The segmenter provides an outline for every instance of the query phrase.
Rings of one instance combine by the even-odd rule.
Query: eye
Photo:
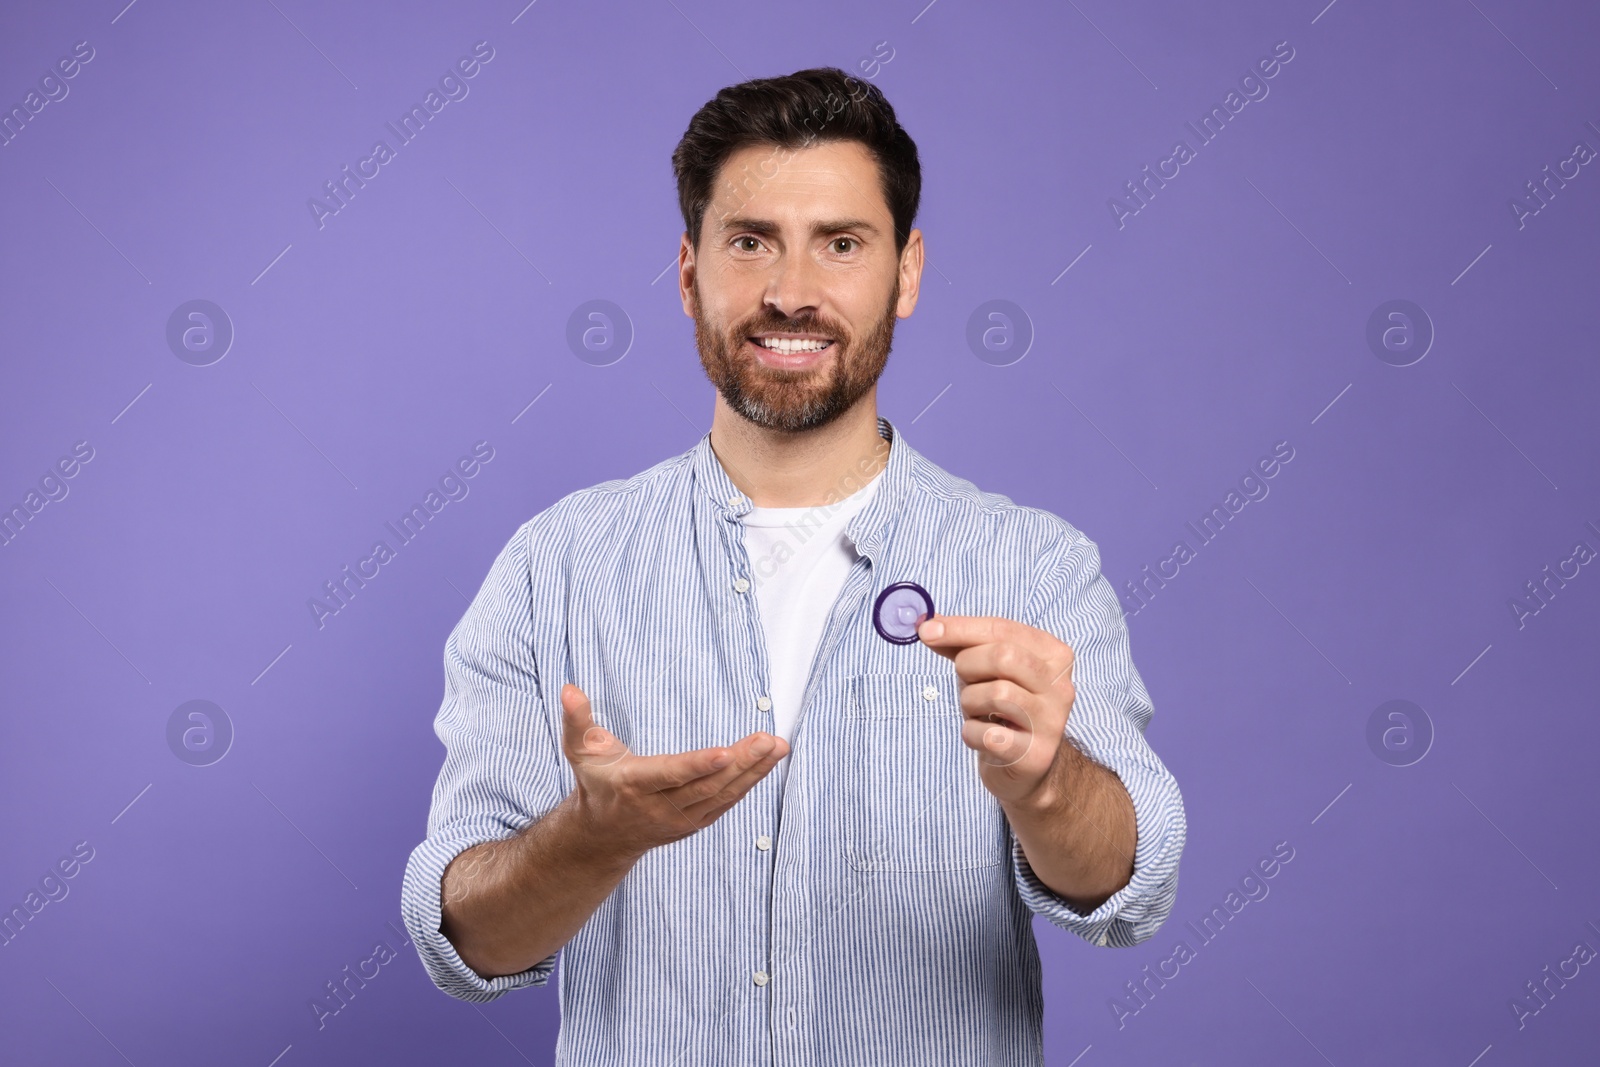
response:
[[[841,249],[838,246],[842,243],[854,246],[860,244],[855,238],[849,237],[841,237],[833,239],[830,244],[838,254],[846,254],[853,249],[850,248]]]
[[[741,251],[755,251],[755,248],[750,248],[745,246],[745,242],[752,242],[757,245],[761,244],[759,238],[751,235],[742,235],[734,239],[734,243],[737,249]]]

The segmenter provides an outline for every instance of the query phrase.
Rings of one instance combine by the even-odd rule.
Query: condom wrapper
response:
[[[895,644],[911,644],[918,640],[917,629],[921,622],[934,615],[934,605],[929,593],[915,582],[892,583],[880,593],[875,602],[872,617],[874,628],[883,639]]]

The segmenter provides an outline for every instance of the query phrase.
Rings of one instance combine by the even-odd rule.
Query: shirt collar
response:
[[[876,560],[893,519],[898,515],[913,473],[916,457],[903,435],[887,418],[879,414],[877,421],[878,434],[891,444],[888,460],[877,488],[866,505],[849,520],[844,531],[859,553]],[[726,521],[736,521],[754,506],[747,496],[738,490],[712,449],[709,430],[697,443],[691,453],[692,468],[697,492],[702,494],[718,517]],[[847,488],[839,493],[839,500],[853,491]],[[858,490],[864,482],[855,485]]]

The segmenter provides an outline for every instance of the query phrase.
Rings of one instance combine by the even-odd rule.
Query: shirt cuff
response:
[[[1098,946],[1131,947],[1151,938],[1171,913],[1177,892],[1178,861],[1186,838],[1186,818],[1175,780],[1167,773],[1156,774],[1142,767],[1118,771],[1133,801],[1137,833],[1133,873],[1128,883],[1088,914],[1079,912],[1040,880],[1029,863],[1019,840],[1007,824],[1017,893],[1032,912]]]
[[[410,855],[402,882],[402,918],[427,972],[437,988],[451,996],[469,1002],[487,1003],[516,988],[545,985],[554,971],[558,950],[521,973],[484,979],[465,963],[441,929],[442,879],[444,871],[455,857],[475,845],[504,837],[503,831],[425,839]]]

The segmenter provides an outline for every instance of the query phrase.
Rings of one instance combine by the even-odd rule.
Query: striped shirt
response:
[[[1060,517],[978,489],[927,460],[882,416],[877,429],[892,444],[879,487],[845,529],[858,554],[826,624],[806,682],[786,782],[770,774],[713,825],[644,855],[562,951],[556,1064],[577,1067],[724,1063],[832,1067],[843,1064],[1042,1065],[1042,973],[1031,921],[1036,914],[1098,946],[1130,946],[1150,938],[1172,910],[1187,823],[1177,783],[1143,737],[1153,706],[1131,657],[1126,623],[1094,543]],[[402,883],[402,915],[431,980],[450,996],[476,1003],[550,980],[558,953],[517,974],[484,979],[471,970],[440,931],[442,873],[455,855],[479,843],[509,837],[550,811],[576,784],[561,748],[560,686],[569,680],[590,696],[597,720],[641,756],[723,745],[770,725],[769,661],[739,519],[752,505],[723,470],[706,435],[692,449],[635,475],[570,493],[517,529],[444,646],[445,695],[433,727],[446,748],[423,841],[410,855]],[[1131,881],[1088,915],[1075,910],[1038,880],[962,738],[955,666],[922,644],[894,645],[878,636],[868,615],[878,590],[906,579],[924,586],[941,614],[1005,616],[1053,633],[1073,648],[1075,700],[1065,733],[1125,783],[1136,813],[1137,843]]]

